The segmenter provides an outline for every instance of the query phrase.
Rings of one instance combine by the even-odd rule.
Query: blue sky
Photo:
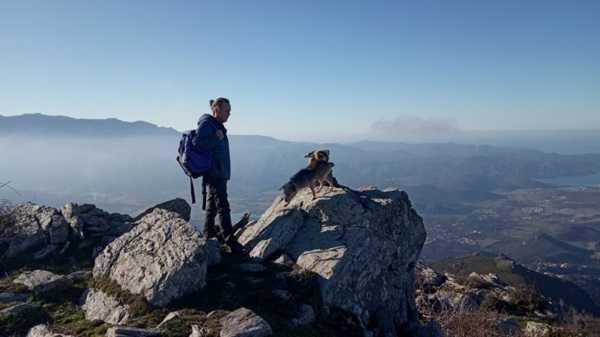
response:
[[[165,1],[144,0],[60,1],[0,0],[0,115],[9,116],[35,112],[84,118],[117,118],[127,121],[143,120],[182,131],[194,127],[198,115],[208,112],[208,100],[222,95],[231,99],[233,111],[227,126],[231,134],[260,134],[288,140],[317,141],[343,141],[353,139],[402,140],[410,136],[442,138],[468,131],[517,130],[600,129],[600,1],[280,1]]]

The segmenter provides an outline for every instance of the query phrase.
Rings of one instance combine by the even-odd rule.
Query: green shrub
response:
[[[0,314],[0,335],[5,336],[13,336],[18,337],[26,335],[30,328],[36,325],[45,323],[50,320],[49,314],[41,307],[34,307],[15,314]]]

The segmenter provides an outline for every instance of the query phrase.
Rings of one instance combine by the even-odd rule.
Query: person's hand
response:
[[[222,130],[216,130],[215,134],[219,139],[223,139],[224,138],[224,134]]]

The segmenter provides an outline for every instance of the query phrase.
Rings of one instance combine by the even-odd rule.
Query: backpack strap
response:
[[[192,177],[191,176],[189,177],[190,181],[190,186],[191,196],[192,204],[195,204],[196,200],[195,195],[195,191]]]
[[[205,177],[207,176],[203,176],[202,179],[202,196],[203,194],[202,203],[202,210],[206,210],[206,194],[207,196],[206,187]]]

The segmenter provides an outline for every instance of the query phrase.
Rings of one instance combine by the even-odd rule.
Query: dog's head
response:
[[[316,149],[318,150],[311,151],[304,155],[305,158],[309,158],[309,168],[315,167],[314,166],[317,161],[318,162],[329,162],[330,152],[328,149]]]
[[[284,194],[284,199],[286,203],[289,203],[295,196],[298,192],[298,190],[295,185],[291,182],[288,182],[281,187],[280,190],[283,190]]]
[[[316,149],[318,150],[311,151],[304,155],[305,158],[309,158],[314,159],[318,161],[322,161],[326,162],[329,161],[330,153],[331,152],[327,149]]]

